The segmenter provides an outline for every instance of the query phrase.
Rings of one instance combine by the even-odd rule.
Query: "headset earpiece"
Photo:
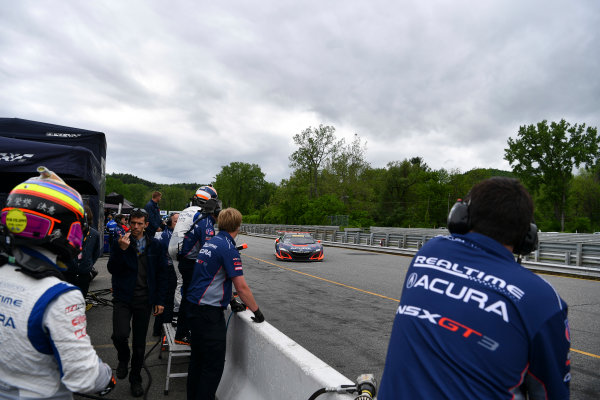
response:
[[[464,234],[470,231],[471,228],[470,223],[469,209],[468,204],[463,201],[460,198],[453,206],[448,216],[447,222],[447,226],[450,233],[455,234]]]
[[[519,255],[526,255],[534,251],[538,248],[538,229],[535,223],[531,222],[528,231],[525,236],[522,240],[520,244],[514,247],[513,253]]]

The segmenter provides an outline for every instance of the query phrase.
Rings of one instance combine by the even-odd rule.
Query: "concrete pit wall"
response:
[[[267,322],[258,324],[251,321],[252,312],[246,311],[234,315],[230,318],[227,334],[227,348],[225,370],[217,394],[218,400],[307,400],[317,390],[324,387],[337,387],[354,383],[272,326]],[[355,396],[349,394],[323,393],[316,400],[352,400]],[[229,317],[229,310],[225,318]]]

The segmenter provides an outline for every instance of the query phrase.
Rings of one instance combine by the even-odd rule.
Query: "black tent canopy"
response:
[[[7,194],[14,186],[30,177],[37,175],[36,168],[41,165],[45,166],[56,173],[79,192],[89,204],[95,215],[95,226],[101,226],[103,222],[105,183],[106,140],[105,133],[15,118],[0,118],[0,205],[4,204]]]
[[[99,163],[89,150],[83,147],[62,145],[9,138],[0,136],[0,192],[9,192],[13,187],[27,179],[37,175],[36,168],[40,166],[44,166],[60,175],[63,180],[83,195],[99,195],[100,185],[97,179],[100,168]]]

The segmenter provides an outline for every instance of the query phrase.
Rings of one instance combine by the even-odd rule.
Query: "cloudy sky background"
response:
[[[597,0],[381,1],[177,1],[4,1],[0,1],[0,117],[15,117],[105,132],[107,140],[107,172],[129,173],[158,183],[211,182],[221,167],[235,161],[259,164],[269,181],[277,183],[290,175],[289,156],[296,148],[291,137],[305,129],[323,124],[335,126],[337,136],[350,142],[356,133],[367,143],[366,159],[374,167],[384,167],[388,162],[419,156],[433,169],[511,168],[503,158],[508,137],[516,137],[519,126],[544,120],[600,125],[600,4]]]

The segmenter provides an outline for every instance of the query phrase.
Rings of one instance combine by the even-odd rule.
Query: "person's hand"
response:
[[[104,396],[110,392],[116,385],[116,380],[114,375],[112,375],[110,380],[109,383],[106,388],[105,388],[97,394],[100,396]]]
[[[265,319],[264,316],[260,310],[261,309],[258,309],[252,313],[254,313],[254,316],[252,317],[251,318],[253,322],[260,323],[264,322]]]
[[[123,250],[127,250],[130,244],[130,238],[131,232],[129,232],[124,235],[121,235],[118,240],[119,247]]]
[[[156,316],[162,314],[164,310],[164,306],[159,305],[155,305],[154,307],[154,311],[153,315]]]
[[[230,302],[230,306],[233,312],[238,313],[236,312],[241,312],[246,310],[246,306],[239,297],[235,296]]]
[[[162,228],[159,227],[156,232],[162,232]]]

